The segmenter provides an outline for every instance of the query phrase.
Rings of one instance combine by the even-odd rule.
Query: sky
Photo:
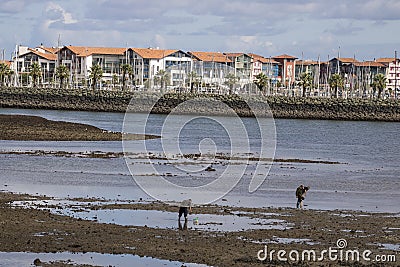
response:
[[[360,61],[383,57],[394,57],[394,50],[400,51],[400,0],[213,0],[69,0],[65,1],[19,0],[0,0],[0,49],[5,51],[5,59],[9,59],[17,44],[32,47],[41,45],[48,46],[66,45],[87,46],[126,47],[150,47],[164,49],[180,49],[184,51],[201,51],[253,53],[268,57],[287,54],[303,59],[325,60],[335,57],[355,57]]]

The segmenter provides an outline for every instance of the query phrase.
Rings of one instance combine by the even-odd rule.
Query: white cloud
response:
[[[2,0],[0,3],[0,12],[9,13],[17,13],[23,10],[27,3],[26,2],[28,1],[20,0]]]
[[[155,34],[151,41],[154,46],[154,47],[158,48],[157,47],[161,49],[168,49],[166,40],[163,36],[159,34]]]
[[[46,10],[46,15],[48,16],[50,23],[57,22],[61,22],[65,24],[70,24],[77,23],[78,21],[72,17],[72,14],[68,12],[63,8],[59,5],[52,2],[51,2],[47,5]]]
[[[59,34],[65,44],[87,45],[102,45],[123,47],[127,44],[140,47],[151,46],[192,50],[252,52],[268,56],[282,53],[295,54],[303,51],[312,55],[328,52],[342,44],[344,49],[358,47],[371,50],[373,45],[385,47],[396,47],[400,51],[400,41],[395,34],[400,26],[400,0],[338,0],[334,2],[325,0],[201,0],[123,0],[76,0],[47,2],[42,0],[2,0],[0,4],[0,19],[3,36],[19,36],[11,40],[2,39],[0,44],[10,49],[18,43],[31,41],[31,47],[41,43],[55,45]],[[370,54],[367,50],[359,53]]]

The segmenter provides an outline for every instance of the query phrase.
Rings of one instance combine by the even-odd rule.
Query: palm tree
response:
[[[164,90],[166,87],[169,83],[170,77],[168,72],[164,70],[159,70],[156,75],[160,78],[159,79],[161,86],[161,92],[163,92],[163,88]]]
[[[133,73],[133,69],[131,65],[127,64],[123,64],[122,66],[121,64],[122,76],[122,89],[125,89],[126,79],[126,75],[127,73],[129,78],[131,77]]]
[[[9,68],[7,71],[6,76],[8,80],[9,83],[9,85],[12,80],[12,78],[15,72]]]
[[[306,97],[306,92],[307,88],[310,88],[311,90],[313,83],[313,78],[311,74],[312,73],[305,72],[303,73],[301,73],[299,78],[300,78],[299,84],[302,88],[302,97]]]
[[[378,99],[381,98],[381,95],[383,91],[386,87],[386,77],[382,74],[377,74],[374,78],[372,83],[371,85],[374,91],[374,95],[377,90],[378,92]]]
[[[68,78],[70,74],[68,67],[64,65],[61,65],[56,68],[56,77],[60,79],[60,87],[63,88],[64,88],[64,80]]]
[[[225,83],[228,87],[229,85],[229,94],[231,94],[233,93],[233,89],[235,85],[239,82],[240,78],[235,76],[233,73],[230,73],[226,75],[225,79]]]
[[[0,63],[0,72],[1,86],[4,86],[5,82],[5,78],[8,76],[10,71],[11,71],[8,65],[4,63]]]
[[[256,80],[254,82],[255,86],[256,85],[260,92],[265,94],[264,88],[267,86],[269,79],[267,75],[261,72],[255,76]]]
[[[115,88],[115,87],[118,82],[118,76],[115,74],[113,74],[112,79],[112,83],[114,90]]]
[[[33,87],[36,87],[36,83],[38,78],[40,77],[42,72],[41,73],[41,68],[38,62],[33,62],[30,67],[30,71],[29,75],[32,77],[33,83]]]
[[[334,96],[336,99],[338,96],[338,90],[339,88],[343,88],[344,84],[344,80],[342,76],[339,74],[333,74],[329,79],[329,81],[328,82],[330,87],[335,89]]]
[[[95,90],[98,80],[100,80],[101,79],[103,75],[103,71],[100,65],[96,64],[94,65],[93,65],[89,71],[90,73],[89,77],[92,81],[92,85],[94,91]]]
[[[190,88],[190,92],[193,93],[194,93],[194,87],[196,84],[197,88],[200,83],[200,78],[197,74],[197,73],[193,71],[189,73],[188,74],[187,79],[189,80]]]

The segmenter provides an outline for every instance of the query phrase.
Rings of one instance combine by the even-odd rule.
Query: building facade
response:
[[[142,86],[151,87],[155,86],[154,81],[157,80],[163,71],[167,72],[169,76],[168,84],[171,86],[183,86],[185,80],[192,67],[192,59],[189,54],[181,50],[171,50],[148,48],[130,48],[128,51],[129,64],[133,67],[134,74],[138,85]]]
[[[70,75],[69,82],[75,86],[82,86],[86,84],[90,74],[90,71],[93,65],[100,65],[103,71],[103,80],[110,83],[114,75],[120,76],[121,72],[121,65],[127,63],[126,54],[126,48],[91,47],[79,46],[63,46],[57,53],[57,65],[65,65],[69,70]]]
[[[41,71],[40,83],[43,85],[47,85],[51,83],[54,79],[56,64],[57,55],[55,54],[58,50],[55,48],[46,48],[42,46],[35,48],[31,48],[24,46],[18,46],[16,56],[14,57],[10,67],[16,75],[15,86],[22,85],[31,84],[27,77],[30,71],[31,65],[34,63],[38,63],[40,67]]]
[[[386,89],[391,92],[392,97],[393,96],[397,96],[397,98],[400,94],[400,59],[396,58],[380,58],[375,61],[385,66],[386,72],[385,70],[386,82]]]
[[[280,81],[283,86],[288,87],[293,87],[293,86],[295,82],[295,62],[297,58],[296,57],[285,54],[281,55],[272,57],[272,59],[278,62],[279,62],[278,76],[278,80]]]

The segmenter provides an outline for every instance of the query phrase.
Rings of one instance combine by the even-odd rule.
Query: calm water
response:
[[[400,123],[372,122],[351,122],[308,120],[275,120],[276,130],[276,148],[275,157],[281,159],[301,159],[340,162],[341,164],[291,163],[274,163],[266,179],[259,189],[253,193],[248,192],[249,183],[255,168],[254,163],[244,163],[238,160],[238,166],[244,165],[245,169],[243,177],[232,191],[217,202],[224,205],[294,207],[295,203],[294,191],[299,184],[305,184],[311,187],[306,199],[307,208],[318,209],[349,209],[358,210],[400,212],[400,168],[399,164],[400,130]],[[0,190],[50,195],[58,197],[75,196],[83,196],[126,199],[150,198],[135,183],[123,158],[103,159],[73,158],[1,154],[0,159]],[[146,172],[147,162],[141,158],[141,153],[151,152],[158,155],[164,150],[171,154],[166,157],[176,157],[180,152],[184,154],[197,153],[227,153],[233,148],[245,148],[248,140],[249,150],[242,150],[258,157],[260,150],[260,132],[254,119],[244,118],[243,123],[249,131],[249,136],[236,136],[232,144],[232,134],[220,125],[234,125],[233,118],[218,117],[213,119],[199,118],[192,120],[177,133],[162,126],[165,119],[165,115],[152,115],[147,119],[146,132],[152,134],[162,134],[163,140],[136,141],[132,146],[137,157],[132,162],[138,166],[136,175],[152,179],[153,173]],[[181,163],[182,159],[176,159],[176,166],[169,166],[162,158],[152,162],[156,171],[163,174],[169,174],[168,180],[188,186],[197,186],[212,181],[226,169],[226,161],[207,158],[190,164]],[[119,131],[123,129],[124,114],[62,111],[0,109],[0,113],[37,115],[50,119],[86,123],[108,130]],[[64,151],[76,153],[90,151],[123,152],[122,142],[42,142],[20,141],[0,141],[0,151],[31,150]],[[132,125],[145,125],[146,118],[145,114],[135,114],[129,118]],[[172,124],[178,124],[186,120],[185,116],[176,116],[170,118]],[[210,164],[215,168],[215,172],[198,171]],[[168,147],[168,141],[178,140],[179,146],[172,148]],[[261,165],[268,172],[269,165],[265,163]],[[148,151],[140,150],[144,145]]]

